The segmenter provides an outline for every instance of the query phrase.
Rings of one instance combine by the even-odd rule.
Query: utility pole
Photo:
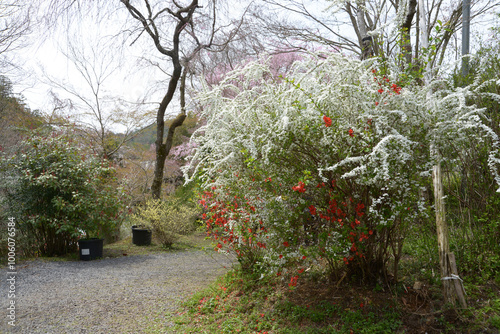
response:
[[[470,0],[463,0],[462,11],[463,20],[462,25],[462,74],[464,77],[468,75],[469,71],[469,65],[468,58],[464,57],[469,54],[470,29]]]

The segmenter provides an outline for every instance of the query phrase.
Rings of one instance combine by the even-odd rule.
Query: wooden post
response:
[[[440,156],[438,153],[438,162],[433,168],[433,180],[435,204],[437,235],[441,277],[444,278],[450,277],[451,273],[449,269],[447,256],[449,252],[448,231],[445,216],[444,194],[442,184],[442,178],[440,162]],[[443,279],[443,287],[444,301],[453,303],[455,298],[452,298],[451,283],[449,279]]]
[[[462,307],[466,308],[467,304],[465,298],[465,291],[463,287],[461,279],[459,278],[456,264],[455,255],[449,251],[448,231],[445,214],[444,194],[443,190],[441,168],[439,161],[441,156],[438,153],[438,163],[433,168],[433,178],[436,218],[436,224],[440,265],[440,271],[443,284],[443,293],[445,303],[455,304],[456,299],[458,299]]]
[[[442,182],[441,163],[441,155],[438,149],[434,149],[431,144],[431,154],[436,154],[436,164],[433,168],[433,182],[435,203],[436,221],[441,278],[443,283],[443,293],[445,303],[451,303],[455,306],[455,299],[458,298],[464,307],[466,307],[465,296],[465,292],[457,273],[455,258],[453,254],[450,255],[448,236],[448,231],[445,214],[444,194]],[[422,44],[423,49],[429,47],[427,14],[425,6],[425,0],[418,0],[418,7],[420,18],[420,24]],[[431,62],[429,58],[424,73],[424,83],[429,84],[431,80]],[[428,90],[427,97],[428,101],[432,99],[432,93]],[[451,267],[454,267],[453,272]]]
[[[451,275],[455,290],[455,295],[458,299],[462,307],[466,309],[467,305],[465,297],[466,294],[461,280],[458,275],[458,269],[457,271],[456,261],[454,253],[448,253],[448,257],[447,257],[450,270],[452,275]]]

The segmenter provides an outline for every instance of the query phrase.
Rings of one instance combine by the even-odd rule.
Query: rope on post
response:
[[[464,281],[457,275],[451,274],[451,277],[444,277],[440,279],[443,280],[460,280],[462,282]]]

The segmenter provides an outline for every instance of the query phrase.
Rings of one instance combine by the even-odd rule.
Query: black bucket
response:
[[[78,240],[80,260],[87,261],[97,259],[103,257],[103,243],[104,239],[92,238],[90,239],[84,239]]]
[[[149,245],[151,244],[152,232],[150,229],[146,228],[143,226],[138,226],[134,225],[133,227],[132,225],[132,240],[133,244],[140,246],[144,246]]]

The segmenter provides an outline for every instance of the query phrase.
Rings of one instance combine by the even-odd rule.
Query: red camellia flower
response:
[[[332,121],[331,118],[330,118],[325,115],[324,117],[323,115],[323,119],[325,123],[326,128],[327,127],[330,127],[332,125]]]
[[[354,131],[351,129],[349,129],[349,136],[354,137]]]

